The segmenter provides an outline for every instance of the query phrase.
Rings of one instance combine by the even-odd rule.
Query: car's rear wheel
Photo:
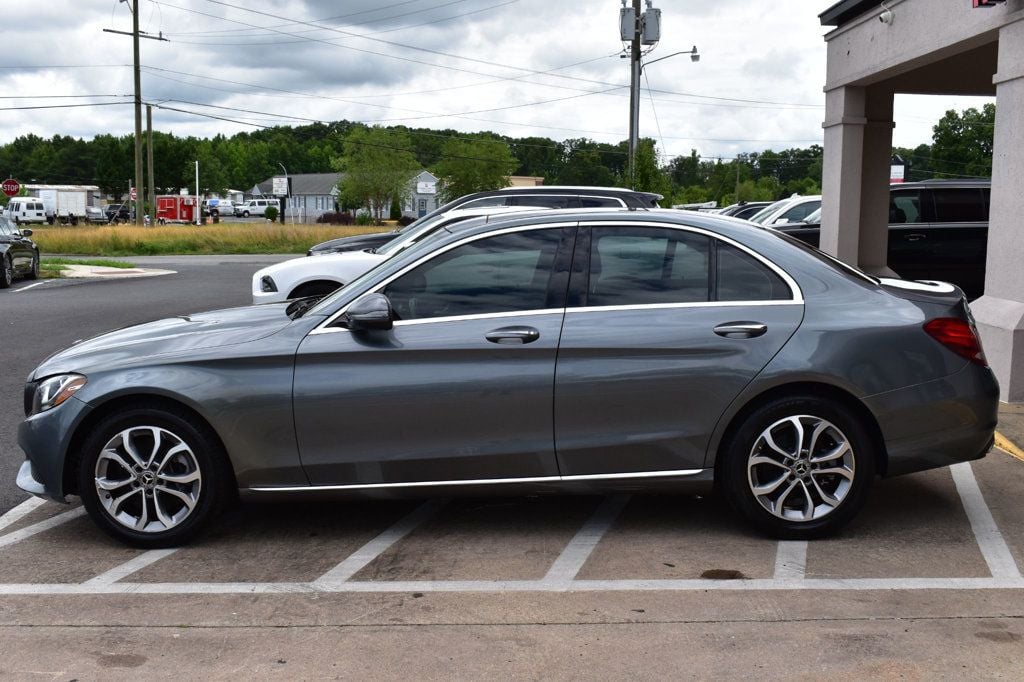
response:
[[[13,282],[13,265],[9,255],[6,254],[0,257],[0,289],[5,288],[9,288]]]
[[[779,539],[809,539],[835,533],[849,522],[863,505],[874,474],[875,448],[859,418],[839,403],[812,395],[777,399],[762,405],[746,418],[725,445],[719,470],[721,487],[734,508],[747,520],[763,532]]]
[[[139,408],[107,417],[89,435],[82,449],[82,460],[79,466],[79,493],[89,514],[102,529],[118,540],[141,548],[157,548],[177,546],[188,542],[219,513],[230,496],[231,476],[226,457],[210,429],[190,415],[162,409]]]
[[[26,279],[35,280],[39,278],[40,264],[40,256],[38,252],[34,252],[33,256],[30,271],[25,275]]]

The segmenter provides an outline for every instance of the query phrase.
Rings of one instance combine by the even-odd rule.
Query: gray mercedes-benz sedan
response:
[[[264,497],[323,492],[369,495],[412,495],[632,490],[693,491],[715,483],[741,515],[762,531],[781,538],[810,538],[837,531],[861,508],[873,478],[907,473],[983,457],[991,446],[997,415],[997,382],[987,366],[963,293],[950,284],[874,279],[784,235],[729,218],[662,210],[563,211],[459,223],[378,266],[328,297],[182,316],[123,329],[84,341],[45,360],[28,378],[19,443],[27,456],[17,480],[25,491],[59,500],[78,494],[98,526],[133,546],[160,547],[184,543],[210,522],[238,491]]]

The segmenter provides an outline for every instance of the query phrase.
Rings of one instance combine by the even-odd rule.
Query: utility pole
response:
[[[639,119],[641,63],[641,25],[642,21],[641,0],[632,0],[633,26],[630,48],[630,69],[631,73],[629,127],[628,161],[630,173],[630,186],[635,190],[636,180],[635,164],[639,141]]]
[[[153,213],[152,217],[151,224],[155,224],[156,203],[155,198],[154,163],[153,138],[152,121],[152,106],[147,104],[147,152],[148,200],[150,209]]]
[[[201,191],[199,185],[199,161],[195,160],[195,165],[196,201],[195,212],[197,226],[201,225],[202,213],[202,206]]]
[[[133,28],[134,91],[134,108],[135,128],[134,151],[135,170],[134,175],[137,181],[135,208],[135,219],[136,225],[143,225],[143,192],[142,181],[143,175],[142,148],[142,128],[140,54],[139,37],[139,0],[135,0],[132,4]]]
[[[132,13],[132,33],[111,29],[103,29],[104,32],[126,35],[131,35],[133,39],[134,100],[135,135],[134,144],[135,178],[137,185],[136,189],[137,193],[135,202],[136,224],[143,225],[143,211],[144,199],[143,188],[142,131],[140,51],[139,41],[141,37],[155,40],[168,41],[161,34],[154,36],[140,32],[139,23],[139,0],[119,0],[127,3]]]

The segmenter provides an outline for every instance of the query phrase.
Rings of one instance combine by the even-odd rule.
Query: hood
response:
[[[80,342],[51,356],[37,367],[29,379],[70,371],[86,372],[91,367],[110,365],[124,366],[141,359],[246,343],[270,336],[292,323],[286,313],[287,303],[280,303],[219,310],[164,319],[123,328]]]

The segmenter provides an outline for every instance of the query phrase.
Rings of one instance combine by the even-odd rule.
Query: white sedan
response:
[[[252,277],[252,297],[255,304],[276,302],[311,296],[324,296],[343,286],[385,260],[434,233],[446,225],[471,218],[500,214],[520,213],[526,211],[537,211],[537,207],[484,207],[465,209],[455,209],[426,221],[421,225],[374,250],[345,252],[313,257],[302,257],[279,263],[257,271]]]

